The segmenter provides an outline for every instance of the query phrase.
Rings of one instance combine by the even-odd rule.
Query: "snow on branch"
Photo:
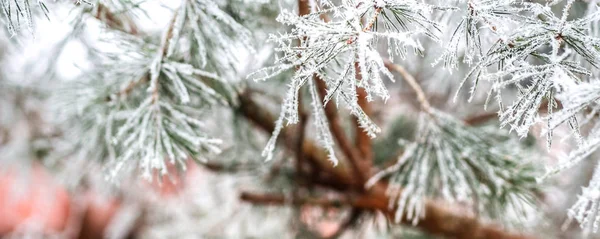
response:
[[[437,23],[427,18],[431,11],[445,9],[415,1],[364,1],[345,1],[340,5],[307,15],[302,16],[283,10],[277,20],[293,27],[290,32],[271,36],[270,40],[277,45],[276,49],[282,56],[275,61],[275,66],[265,68],[251,74],[249,78],[256,80],[265,80],[291,69],[296,70],[288,85],[288,89],[274,133],[263,153],[269,160],[278,134],[285,123],[292,124],[298,123],[298,93],[300,88],[315,76],[326,82],[328,90],[324,104],[336,96],[336,102],[344,102],[352,114],[357,118],[360,125],[371,138],[381,131],[359,106],[356,89],[359,87],[365,90],[367,100],[372,101],[376,97],[386,100],[390,97],[383,80],[382,74],[393,81],[393,76],[385,66],[383,60],[376,47],[378,40],[386,40],[390,45],[390,54],[406,57],[407,48],[412,48],[418,53],[424,51],[418,37],[422,35],[435,40],[441,32]],[[334,12],[332,21],[324,21],[320,15]],[[378,28],[379,22],[383,22],[383,29]],[[368,20],[363,22],[363,16]],[[325,139],[329,137],[321,135]]]
[[[389,177],[388,194],[395,205],[389,205],[396,208],[395,221],[408,220],[415,224],[427,214],[424,208],[424,198],[440,198],[450,202],[465,203],[477,213],[496,219],[506,219],[507,224],[518,225],[511,219],[519,220],[527,217],[520,217],[531,213],[534,200],[532,192],[536,190],[536,171],[534,166],[526,162],[529,154],[518,141],[512,140],[502,132],[488,128],[476,128],[468,126],[446,114],[430,108],[429,112],[420,114],[418,130],[414,142],[400,142],[405,149],[396,164],[380,172],[371,178],[367,184],[368,187],[385,177]],[[516,218],[508,217],[515,214]]]
[[[185,0],[175,13],[170,25],[164,32],[160,44],[146,41],[138,36],[115,31],[105,34],[100,42],[110,44],[118,43],[120,47],[116,49],[100,44],[94,52],[99,60],[96,67],[82,76],[76,89],[69,88],[73,93],[56,96],[59,105],[65,106],[58,109],[57,113],[67,116],[64,124],[74,126],[66,129],[77,135],[90,135],[98,145],[104,145],[104,150],[95,151],[77,144],[73,146],[81,150],[83,155],[97,155],[101,161],[105,161],[111,178],[121,175],[123,171],[140,170],[145,178],[151,179],[155,172],[164,175],[168,173],[167,164],[173,164],[185,171],[188,158],[206,162],[206,156],[220,153],[222,141],[209,135],[203,120],[213,106],[236,104],[232,83],[211,70],[221,72],[231,65],[232,58],[215,56],[232,50],[233,44],[249,44],[249,32],[211,2],[199,0],[191,1]],[[194,58],[187,58],[184,54],[186,49],[195,49]],[[183,39],[184,34],[195,40],[189,45]],[[211,24],[196,25],[198,21]]]

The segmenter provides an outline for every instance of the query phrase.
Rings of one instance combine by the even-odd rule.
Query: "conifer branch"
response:
[[[173,164],[182,172],[191,160],[199,161],[209,170],[221,173],[256,172],[239,161],[227,163],[205,161],[221,152],[221,144],[236,148],[241,142],[236,139],[238,128],[223,126],[223,140],[209,136],[224,124],[204,115],[210,111],[235,110],[235,115],[224,113],[224,118],[241,116],[257,128],[272,134],[263,152],[264,158],[271,159],[279,145],[294,161],[289,171],[287,161],[276,162],[268,175],[251,175],[258,181],[265,178],[283,192],[294,184],[285,179],[295,179],[296,187],[288,194],[242,192],[238,199],[258,205],[300,206],[305,204],[352,209],[351,213],[333,237],[341,234],[367,212],[382,211],[391,222],[415,227],[432,234],[453,238],[531,238],[485,222],[493,220],[509,225],[525,222],[537,223],[545,211],[536,207],[539,199],[539,165],[528,158],[539,158],[533,148],[484,123],[498,116],[501,125],[523,137],[540,121],[544,121],[548,148],[556,130],[562,133],[564,123],[575,135],[575,149],[542,179],[583,161],[600,148],[600,81],[594,79],[600,74],[600,12],[592,1],[587,7],[572,0],[556,0],[551,3],[516,0],[463,0],[457,1],[377,0],[336,1],[326,0],[298,0],[298,12],[247,2],[252,0],[182,0],[165,29],[157,33],[144,32],[127,12],[140,6],[128,0],[101,1],[90,4],[78,9],[73,30],[59,45],[61,50],[79,37],[87,51],[87,63],[78,78],[55,87],[38,86],[35,105],[51,105],[52,125],[60,130],[58,142],[42,152],[100,162],[109,170],[108,178],[135,172],[149,179],[168,175]],[[398,73],[414,92],[421,110],[417,127],[391,124],[384,127],[393,131],[382,140],[398,142],[395,148],[381,154],[374,137],[382,132],[372,119],[372,101],[379,98],[386,102],[390,97],[387,80],[395,81],[392,72]],[[9,101],[9,117],[0,117],[0,155],[34,151],[32,158],[42,158],[33,142],[16,142],[22,134],[27,141],[48,136],[44,110],[31,110],[27,101],[0,98],[0,109]],[[277,117],[252,95],[258,93],[240,82],[240,63],[254,54],[253,41],[266,39],[273,44],[263,46],[276,62],[249,75],[246,79],[265,80],[287,72],[292,74],[281,78],[288,87]],[[22,43],[17,39],[22,23],[33,33],[36,15],[49,17],[44,0],[0,0],[0,13],[11,41]],[[568,214],[590,232],[597,232],[600,221],[600,165]],[[456,116],[465,112],[434,108],[449,90],[457,89],[455,98],[479,99],[478,85],[487,89],[486,103],[497,100],[499,112],[478,114],[465,119]],[[456,75],[444,75],[446,84],[429,88],[426,95],[419,83],[431,83],[441,72],[418,72],[429,81],[418,82],[403,66],[392,63],[395,55],[407,60],[423,59],[416,66],[444,64],[439,70],[458,71]],[[87,41],[87,14],[114,31],[103,31],[99,41]],[[12,129],[10,111],[18,112],[27,129],[23,134]],[[264,18],[286,25],[285,32],[274,33],[262,28]],[[349,131],[338,110],[338,104],[347,108],[353,123]],[[312,192],[336,192],[336,198],[306,196],[300,193],[305,188]],[[255,156],[253,142],[239,148],[246,154],[234,157]],[[472,79],[468,94],[459,94],[461,88]],[[307,133],[307,122],[313,122],[317,134]],[[459,205],[477,216],[455,210]],[[392,61],[384,58],[383,47]],[[338,162],[336,150],[344,156]],[[26,148],[14,150],[15,145]]]
[[[362,166],[363,164],[360,159],[359,151],[355,150],[343,129],[336,109],[335,109],[333,100],[330,100],[330,102],[326,103],[325,97],[328,93],[327,86],[323,79],[319,78],[319,76],[314,76],[312,80],[316,83],[318,97],[323,104],[329,127],[336,141],[342,150],[347,159],[350,160],[350,163],[357,177],[359,182],[365,182],[369,175],[369,173],[366,168]],[[357,138],[356,143],[364,144],[365,139],[361,137],[365,134],[369,143],[370,141],[370,137],[364,133],[357,122],[357,125],[355,133]],[[299,0],[300,9],[306,11],[310,8],[307,0]],[[320,17],[325,22],[331,21],[326,14],[321,14]],[[359,105],[361,100],[359,99]],[[361,103],[365,105],[365,102]],[[360,146],[358,150],[361,150]]]
[[[377,19],[382,11],[383,9],[383,7],[376,6],[375,9],[374,13],[372,17],[365,27],[363,28],[363,32],[369,31],[374,26],[377,21]]]
[[[441,206],[439,202],[425,199],[426,214],[419,222],[416,227],[433,234],[442,235],[450,238],[501,239],[528,239],[534,237],[507,232],[494,225],[487,225],[470,216],[461,215],[457,212]],[[327,154],[309,140],[305,140],[303,149],[307,159],[319,165],[318,169],[334,176],[335,182],[347,185],[360,185],[347,166],[341,163],[337,167],[333,167],[327,158]],[[370,210],[380,210],[392,218],[396,207],[389,207],[390,203],[386,192],[387,184],[382,181],[377,183],[367,191],[348,201],[341,201],[349,204],[354,207]],[[275,118],[252,99],[252,91],[248,90],[239,95],[241,103],[237,110],[250,120],[255,123],[267,133],[272,132],[275,126],[273,122]],[[260,204],[282,205],[287,201],[283,195],[266,195],[246,193],[242,199]],[[327,206],[341,202],[319,199],[305,201]],[[292,137],[292,129],[286,127],[281,134],[284,138]],[[413,225],[410,221],[402,220],[401,222],[408,225]],[[289,148],[294,148],[294,145],[285,145]],[[302,199],[296,203],[303,204]],[[285,138],[283,142],[289,142]]]

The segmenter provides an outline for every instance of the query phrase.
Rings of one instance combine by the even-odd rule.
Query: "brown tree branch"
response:
[[[388,59],[385,59],[384,62],[385,67],[391,71],[394,71],[400,74],[402,77],[416,93],[417,97],[422,109],[426,112],[431,113],[432,108],[424,92],[412,75],[403,67],[399,65],[395,64]]]
[[[372,165],[373,158],[371,138],[362,128],[358,122],[358,118],[353,117],[353,121],[355,132],[355,144],[361,155],[363,159],[360,166],[362,171],[366,174],[367,177],[370,177],[370,169]],[[367,93],[365,89],[360,87],[356,87],[358,97],[358,104],[362,109],[368,116],[372,116],[372,112],[370,104],[367,98]],[[355,64],[356,74],[356,79],[360,81],[362,78],[361,72],[359,68],[358,63]]]
[[[463,120],[466,125],[476,126],[479,125],[483,124],[498,117],[498,113],[496,112],[486,112],[488,113],[479,114],[469,117]]]
[[[508,233],[500,228],[489,225],[483,225],[475,218],[459,215],[431,200],[427,200],[426,205],[426,216],[417,225],[417,227],[429,233],[440,235],[450,238],[473,239],[528,239],[533,238],[526,235]],[[345,205],[360,209],[369,210],[380,210],[389,217],[393,217],[394,211],[388,207],[388,199],[385,195],[384,184],[379,184],[375,189],[366,194],[362,194],[352,198],[347,197],[335,199],[317,198],[302,197],[291,200],[280,194],[259,194],[244,192],[240,195],[240,199],[258,205],[293,205],[298,206],[306,204],[316,205],[324,207],[341,207]],[[412,225],[408,221],[401,221],[405,224]]]
[[[332,133],[336,142],[348,160],[360,185],[358,185],[362,191],[362,186],[370,176],[368,171],[361,168],[362,165],[360,152],[356,149],[348,138],[341,124],[337,109],[336,110],[334,100],[330,100],[325,106],[325,113],[328,120],[330,130]],[[325,81],[315,78],[320,99],[323,103],[324,98],[327,93],[327,87]],[[362,133],[362,130],[358,131]]]
[[[486,225],[471,217],[458,214],[428,199],[426,203],[426,215],[416,226],[427,232],[453,238],[484,238],[495,239],[499,238],[514,239],[532,238],[522,235],[509,233],[491,225]],[[336,168],[329,161],[326,153],[309,140],[303,139],[301,145],[304,157],[319,169],[323,173],[330,177],[323,179],[342,189],[346,185],[352,187],[358,185],[362,186],[363,181],[358,179],[351,173],[352,169],[342,161]],[[371,187],[368,191],[358,195],[354,198],[347,198],[339,200],[334,200],[314,198],[299,198],[295,200],[295,204],[304,204],[308,203],[326,206],[339,206],[347,204],[360,209],[379,210],[390,216],[395,212],[394,208],[388,208],[389,200],[386,194],[386,182],[380,182]],[[240,103],[237,109],[242,115],[268,133],[273,132],[275,119],[272,115],[251,98],[251,91],[247,90],[239,94]],[[246,193],[241,195],[241,199],[259,204],[282,204],[286,201],[285,197],[277,195],[258,195]],[[295,129],[288,127],[282,130],[283,141],[288,148],[295,148],[294,139]],[[98,19],[105,22],[110,26],[115,28],[122,26],[105,15],[96,15]],[[133,27],[125,31],[137,36],[137,28]],[[353,153],[354,159],[361,160],[357,153]],[[334,115],[337,120],[337,112],[334,108]],[[344,133],[340,127],[336,131]],[[308,0],[302,0],[299,2],[305,2]],[[350,145],[346,140],[346,145]],[[317,81],[323,84],[325,82]],[[324,96],[324,92],[320,94]]]
[[[350,172],[351,170],[345,161],[340,161],[338,165],[334,166],[328,159],[327,153],[319,148],[315,143],[309,140],[305,139],[302,146],[305,158],[316,166],[318,170],[326,172],[332,175],[334,179],[343,182],[347,185],[359,185],[356,179],[351,176]],[[247,90],[238,95],[239,103],[237,110],[239,113],[255,124],[266,132],[271,133],[275,127],[274,123],[276,119],[274,115],[266,110],[252,98],[253,90]],[[294,141],[296,129],[293,127],[285,127],[281,133],[282,140],[281,141],[288,149],[294,149],[295,147]]]
[[[298,197],[298,190],[302,180],[302,171],[304,156],[303,145],[305,137],[306,126],[308,117],[308,113],[304,109],[302,90],[298,90],[298,109],[299,113],[298,132],[297,138],[295,142],[296,146],[295,153],[295,166],[296,172],[295,177],[297,185],[296,189],[294,191],[294,195]],[[310,14],[310,7],[307,0],[298,0],[299,14],[300,16]]]
[[[301,16],[305,15],[310,14],[311,10],[309,3],[309,0],[298,0],[298,8],[299,10],[298,15]]]
[[[470,216],[462,214],[439,205],[439,203],[428,199],[425,203],[426,214],[416,226],[426,232],[451,238],[498,239],[524,239],[533,237],[507,232],[494,225],[487,225]],[[379,210],[391,217],[395,212],[395,208],[388,207],[390,203],[386,193],[387,186],[386,182],[379,182],[367,191],[356,196],[348,201],[323,202],[322,199],[309,201],[324,205],[330,205],[344,202],[354,207],[369,210]],[[309,140],[305,139],[303,149],[307,159],[318,165],[319,169],[333,176],[332,181],[348,185],[358,185],[356,180],[348,166],[341,163],[336,167],[332,166],[327,157],[327,153],[322,150]],[[252,99],[250,89],[239,95],[240,103],[238,111],[265,131],[270,133],[274,128],[275,118],[267,111]],[[279,197],[250,197],[245,193],[242,200],[255,202],[259,204],[283,204],[285,198]],[[284,138],[293,137],[293,129],[287,127],[281,132]],[[410,222],[402,221],[403,224],[412,225]],[[287,144],[286,147],[292,148],[295,146]],[[296,203],[301,204],[302,200]]]
[[[250,202],[257,205],[284,205],[289,204],[298,206],[307,204],[320,206],[323,207],[340,207],[349,204],[349,201],[345,199],[331,199],[308,197],[287,197],[282,194],[260,194],[248,192],[243,192],[239,195],[241,200]]]
[[[370,147],[370,137],[358,126],[356,126],[356,144],[359,149],[355,149],[350,141],[347,137],[345,132],[341,125],[341,122],[338,116],[337,110],[332,99],[328,104],[324,105],[326,117],[328,120],[330,131],[331,131],[336,142],[348,160],[350,161],[351,167],[354,172],[358,182],[357,186],[360,190],[364,190],[362,186],[370,176],[371,160],[367,161],[367,165],[365,162],[361,162],[361,159],[367,159],[372,158]],[[321,79],[316,76],[313,80],[315,81],[320,99],[323,103],[324,98],[327,94],[327,88],[326,83]],[[359,100],[359,104],[367,114],[371,111],[367,105],[366,98],[364,103]],[[319,15],[324,22],[329,22],[331,18],[326,14]],[[366,91],[362,98],[359,94],[359,99],[366,97]],[[300,2],[306,2],[306,0],[300,0]],[[368,148],[363,146],[368,145]],[[356,120],[353,121],[357,124]]]

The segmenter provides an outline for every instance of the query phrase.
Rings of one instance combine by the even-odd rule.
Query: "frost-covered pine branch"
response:
[[[310,0],[302,3],[312,13],[301,16],[291,10],[298,2],[294,0],[200,0],[158,1],[99,0],[64,2],[70,11],[67,34],[53,47],[49,63],[35,59],[25,67],[41,65],[49,72],[65,59],[75,61],[77,77],[62,77],[58,74],[43,74],[46,83],[19,81],[35,74],[15,74],[11,67],[2,68],[2,76],[41,92],[35,99],[50,105],[43,117],[36,117],[24,126],[9,122],[13,114],[32,115],[0,77],[0,92],[10,92],[0,96],[0,115],[12,115],[0,123],[0,152],[27,152],[39,137],[51,143],[39,157],[66,160],[82,159],[105,166],[104,177],[132,180],[127,176],[174,176],[173,167],[180,171],[190,169],[190,159],[205,163],[207,169],[236,176],[212,178],[193,195],[203,195],[185,205],[178,201],[153,210],[141,235],[151,237],[212,236],[211,219],[218,218],[227,222],[214,224],[228,229],[227,236],[268,235],[300,236],[294,228],[281,226],[292,217],[303,218],[285,209],[274,219],[277,229],[243,234],[237,227],[263,214],[239,210],[235,203],[224,203],[218,212],[206,213],[202,201],[216,189],[230,190],[227,199],[238,199],[237,193],[247,186],[270,193],[256,204],[276,202],[285,207],[310,206],[326,208],[333,205],[349,215],[340,230],[365,218],[374,209],[395,215],[395,222],[405,222],[458,239],[467,235],[503,235],[511,233],[480,223],[479,218],[496,220],[515,225],[549,209],[537,206],[541,191],[537,180],[541,163],[531,163],[542,154],[518,140],[543,131],[547,146],[565,131],[576,139],[569,154],[541,178],[549,178],[592,157],[600,146],[598,113],[600,52],[600,40],[597,27],[600,20],[597,1],[449,0]],[[26,29],[35,33],[38,17],[54,18],[53,4],[31,0],[0,0],[7,42],[30,38],[20,32]],[[567,215],[597,232],[598,171]],[[385,131],[404,130],[388,120],[397,117],[416,119],[415,137],[392,134],[386,139],[396,143],[381,162],[371,162],[377,141],[358,142],[364,134],[372,138]],[[45,118],[58,133],[49,138],[47,131],[20,141],[4,135],[15,135],[16,127],[28,128]],[[496,100],[499,126],[488,120],[485,126],[469,125],[460,120],[479,113]],[[151,1],[170,17],[163,29],[135,24],[156,17],[143,6]],[[300,136],[286,125],[299,123],[303,103],[309,102],[312,112],[306,121],[314,123]],[[457,214],[431,206],[436,199],[469,209],[469,213]],[[428,213],[443,215],[444,220],[466,222],[465,230],[427,217]],[[83,61],[62,52],[71,47],[81,49]],[[353,155],[346,148],[374,147],[368,153]],[[20,61],[12,53],[2,65],[20,65]],[[356,141],[337,144],[345,134],[357,136]],[[265,145],[263,156],[274,161],[264,162],[254,147]],[[345,130],[347,118],[357,121],[353,129]],[[269,139],[257,135],[259,130],[272,131]],[[340,117],[332,121],[329,109],[338,110]],[[237,167],[253,160],[260,166]],[[365,189],[362,177],[373,176]],[[280,109],[277,120],[270,116],[275,109]],[[311,200],[295,200],[308,193]],[[200,221],[202,225],[189,230],[189,226]],[[393,81],[397,72],[404,82]],[[31,51],[34,43],[20,50]],[[375,107],[366,110],[365,101]],[[536,218],[535,223],[542,224],[548,222]],[[497,129],[504,127],[516,135]],[[277,144],[280,135],[285,143]]]
[[[489,128],[479,129],[470,127],[446,114],[430,108],[429,113],[421,113],[414,142],[400,142],[404,149],[396,164],[375,175],[367,185],[371,185],[389,174],[391,186],[387,189],[392,201],[398,208],[395,215],[395,221],[408,220],[415,224],[427,215],[423,205],[425,198],[441,198],[447,201],[465,203],[477,213],[496,219],[505,220],[509,223],[519,224],[506,217],[512,213],[515,215],[514,220],[525,218],[533,211],[534,199],[532,192],[536,190],[536,172],[534,166],[525,162],[530,154],[517,150],[524,147],[517,142],[506,138],[503,134]]]
[[[521,137],[527,136],[529,129],[542,120],[546,120],[547,144],[549,149],[551,144],[554,130],[564,122],[572,129],[579,147],[570,154],[567,160],[547,173],[548,176],[572,166],[583,160],[598,148],[597,130],[593,129],[585,139],[581,134],[580,113],[586,115],[584,123],[595,122],[596,87],[597,81],[591,79],[598,66],[599,54],[598,40],[590,27],[599,19],[596,11],[590,10],[586,16],[570,17],[575,1],[565,1],[560,14],[551,11],[550,6],[534,3],[523,3],[519,1],[498,1],[488,6],[500,9],[514,9],[503,16],[508,24],[520,24],[514,30],[498,32],[495,25],[490,25],[483,19],[483,24],[489,26],[492,36],[486,39],[495,39],[480,57],[472,69],[464,79],[463,83],[469,79],[473,80],[470,100],[472,100],[479,82],[483,80],[491,83],[486,102],[493,96],[500,106],[499,116],[502,126],[507,126]],[[502,94],[507,88],[517,88],[517,98],[507,106],[504,106]],[[470,41],[479,49],[483,49],[477,38],[467,37],[466,42]],[[455,59],[446,57],[446,64],[452,67],[456,64]],[[466,58],[468,63],[474,58],[472,53],[466,52]],[[539,112],[542,107],[546,108],[547,116],[541,116]],[[493,17],[493,14],[483,12],[480,17]],[[468,9],[477,9],[471,7],[474,1],[468,1]],[[582,66],[580,61],[585,61],[589,67]],[[456,49],[453,50],[445,56],[453,55]],[[479,35],[476,31],[467,35]],[[598,7],[590,6],[592,10]],[[490,70],[494,66],[497,70]]]
[[[296,71],[290,81],[288,91],[274,133],[265,150],[264,155],[270,158],[278,135],[284,123],[293,124],[298,123],[298,93],[300,88],[315,76],[327,83],[328,91],[323,103],[327,104],[334,96],[337,102],[344,102],[370,137],[374,137],[381,130],[366,114],[358,104],[356,89],[363,88],[366,92],[368,101],[373,101],[375,96],[387,101],[389,94],[383,82],[382,74],[393,80],[392,74],[385,68],[383,60],[375,46],[381,39],[388,42],[390,55],[397,55],[404,57],[407,53],[407,48],[411,48],[418,52],[423,50],[418,35],[423,35],[436,41],[440,26],[426,17],[433,11],[446,9],[416,1],[344,1],[342,4],[304,16],[300,16],[284,10],[277,20],[294,28],[288,33],[270,36],[270,40],[279,46],[275,49],[283,55],[275,61],[275,66],[265,68],[250,75],[254,80],[266,80],[292,68]],[[333,18],[328,21],[323,20],[321,15],[332,13]],[[377,28],[379,19],[383,19],[383,31]],[[327,139],[326,134],[320,137]],[[368,20],[364,23],[363,16]]]
[[[146,178],[151,178],[156,169],[162,175],[167,173],[167,164],[176,164],[182,169],[186,169],[186,162],[189,158],[204,162],[206,153],[219,154],[221,140],[203,133],[205,125],[200,118],[208,114],[211,106],[235,104],[231,83],[216,74],[202,69],[209,69],[224,72],[233,62],[235,58],[217,58],[214,54],[224,54],[231,55],[232,44],[249,44],[247,31],[211,2],[185,0],[178,9],[159,43],[148,42],[122,32],[113,32],[103,40],[108,43],[120,42],[120,49],[109,50],[98,48],[98,56],[101,62],[94,71],[87,73],[79,88],[68,87],[65,91],[75,91],[74,94],[67,94],[60,97],[70,96],[73,98],[62,99],[61,114],[65,114],[85,125],[73,128],[83,135],[91,135],[96,143],[107,146],[100,158],[108,157],[108,162],[112,177],[118,176],[120,170],[124,168],[131,170],[139,167]],[[194,58],[187,58],[184,54],[184,46],[195,50],[199,54],[193,54]],[[188,34],[195,40],[189,45],[181,39]],[[90,149],[85,151],[96,155],[102,151]],[[195,25],[200,19],[211,24]],[[221,30],[228,27],[233,30],[234,34]],[[240,33],[241,41],[234,35]],[[71,113],[63,111],[73,109]],[[83,97],[90,100],[84,102]],[[65,122],[76,123],[70,120]]]
[[[367,183],[368,188],[384,177],[390,176],[390,185],[387,192],[390,197],[390,207],[397,207],[395,214],[395,221],[407,220],[416,225],[425,216],[425,198],[442,198],[450,202],[464,202],[478,214],[501,220],[514,226],[533,211],[534,199],[533,193],[536,189],[536,171],[532,164],[523,162],[530,155],[518,141],[513,141],[502,132],[486,128],[479,129],[468,126],[453,117],[432,107],[422,89],[413,77],[402,66],[396,65],[388,61],[385,66],[394,71],[400,73],[402,77],[416,93],[422,112],[418,119],[418,124],[414,141],[410,142],[400,139],[403,150],[396,163],[374,175]]]
[[[473,78],[471,93],[475,91],[479,81],[483,79],[493,83],[487,97],[494,95],[501,108],[500,117],[503,126],[509,126],[521,136],[526,135],[529,128],[540,120],[537,112],[543,99],[547,98],[549,112],[556,107],[554,95],[568,87],[576,84],[580,79],[580,75],[589,76],[591,72],[569,59],[576,55],[580,56],[592,65],[596,65],[599,56],[595,46],[599,39],[584,34],[589,23],[595,21],[598,15],[594,14],[578,19],[567,21],[570,5],[566,6],[563,12],[564,17],[558,17],[546,7],[536,4],[527,4],[527,8],[519,9],[521,13],[515,18],[526,24],[506,35],[499,36],[497,41],[491,46],[465,78],[465,80]],[[517,87],[520,97],[504,110],[502,102],[501,91],[509,86]],[[498,70],[493,72],[487,71],[490,66],[499,66]],[[516,4],[507,1],[506,5]]]

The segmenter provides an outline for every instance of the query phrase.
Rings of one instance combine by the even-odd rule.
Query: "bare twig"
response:
[[[101,3],[97,3],[97,6],[95,14],[93,14],[94,17],[105,24],[112,29],[118,30],[132,35],[136,35],[140,34],[137,26],[133,20],[129,16],[116,14],[110,11],[110,9],[105,5]]]
[[[409,85],[413,89],[417,95],[417,97],[422,109],[426,112],[430,113],[432,112],[432,108],[426,97],[425,93],[411,74],[403,67],[399,65],[393,63],[387,59],[383,61],[387,69],[393,71],[398,72],[402,77]]]
[[[287,204],[300,206],[305,204],[316,205],[324,207],[340,207],[349,204],[348,200],[342,199],[335,200],[323,198],[301,197],[287,197],[281,194],[260,194],[247,192],[243,192],[239,195],[241,200],[251,202],[258,205],[283,205]]]

